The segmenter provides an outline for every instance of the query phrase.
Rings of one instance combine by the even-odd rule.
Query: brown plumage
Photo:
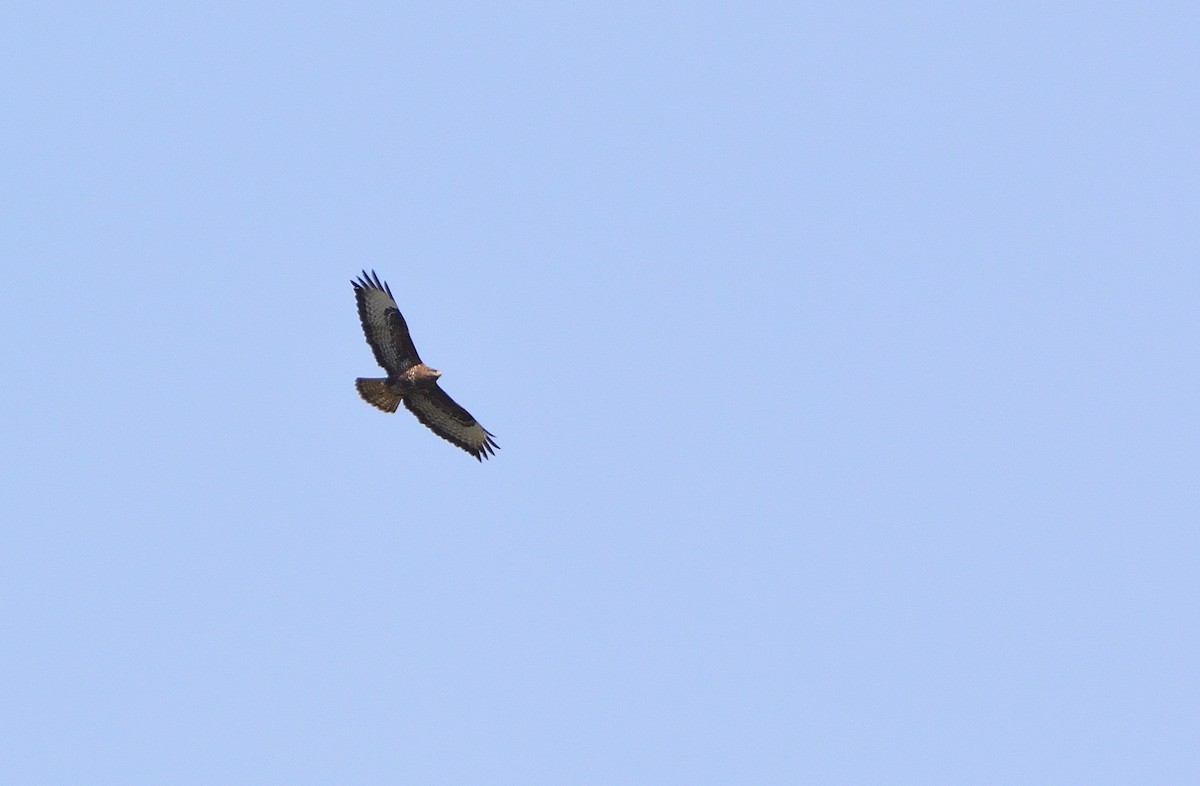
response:
[[[387,371],[387,378],[357,378],[355,387],[365,401],[386,412],[395,412],[401,403],[435,433],[466,451],[480,461],[491,456],[498,447],[491,434],[440,388],[437,381],[442,373],[425,365],[417,353],[404,318],[401,314],[387,284],[380,281],[374,270],[369,276],[364,269],[361,277],[352,281],[363,331],[379,365]]]

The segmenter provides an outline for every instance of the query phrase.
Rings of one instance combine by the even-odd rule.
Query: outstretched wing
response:
[[[455,402],[436,384],[420,388],[404,396],[403,403],[423,424],[440,436],[468,452],[478,460],[490,457],[499,446],[492,440],[493,435],[485,429],[463,408]]]
[[[370,276],[364,270],[360,278],[352,281],[363,331],[378,363],[392,376],[398,375],[420,361],[405,321],[387,285],[382,283],[373,270]]]

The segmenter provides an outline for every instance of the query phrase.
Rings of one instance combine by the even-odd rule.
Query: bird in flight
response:
[[[387,284],[382,282],[374,271],[369,275],[364,270],[359,278],[352,281],[363,331],[378,363],[387,373],[387,378],[357,378],[356,390],[366,402],[386,412],[395,412],[401,402],[429,429],[481,461],[493,454],[498,447],[491,434],[438,386],[441,372],[429,367],[422,362],[415,348],[406,323]]]

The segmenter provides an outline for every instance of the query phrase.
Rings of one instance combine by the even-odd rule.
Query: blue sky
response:
[[[7,783],[1186,783],[1200,778],[1198,636],[1200,176],[1196,6],[1183,3],[837,4],[9,4],[0,14],[2,135],[0,385],[0,671],[0,780]],[[442,386],[494,433],[503,450],[482,466],[401,413],[388,417],[357,399],[352,379],[378,372],[357,323],[350,279],[365,267],[388,281]]]

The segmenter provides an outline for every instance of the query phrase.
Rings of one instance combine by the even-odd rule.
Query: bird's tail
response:
[[[402,398],[388,387],[385,379],[377,378],[358,378],[355,382],[356,388],[361,397],[370,404],[386,412],[396,412]]]

